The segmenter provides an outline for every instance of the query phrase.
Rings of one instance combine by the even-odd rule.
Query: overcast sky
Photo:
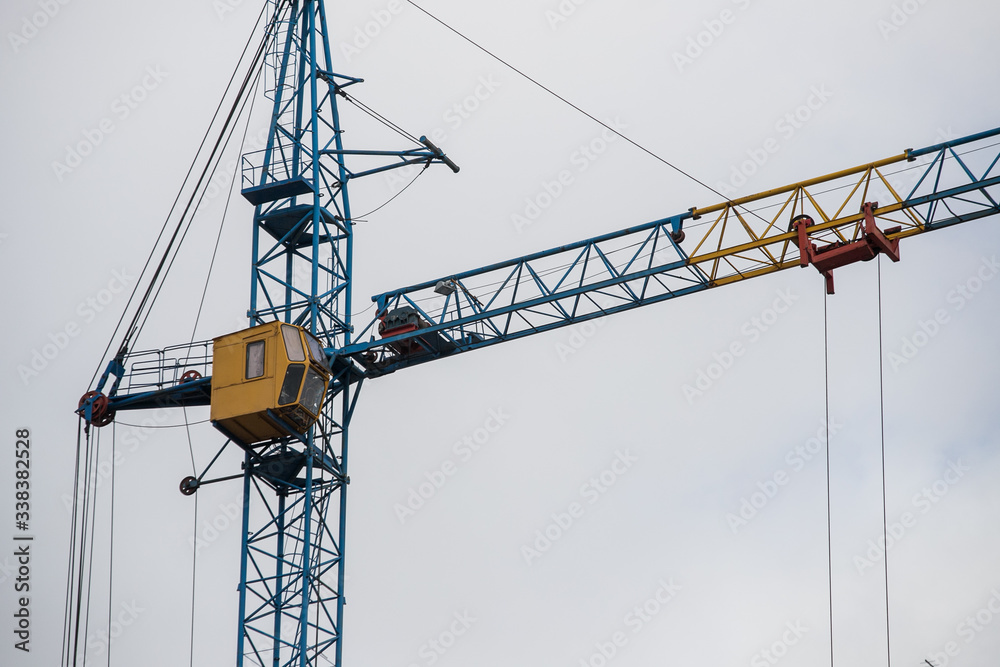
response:
[[[821,667],[830,661],[825,457],[815,436],[825,430],[823,279],[810,268],[792,270],[400,372],[365,385],[352,430],[344,664],[393,667],[483,665],[658,667],[684,665]],[[0,481],[0,664],[42,667],[59,664],[78,403],[101,356],[261,5],[247,0],[181,0],[169,2],[7,0],[0,7],[4,209],[0,227],[5,352],[0,369],[4,445]],[[715,188],[750,194],[1000,125],[994,65],[1000,61],[1000,6],[985,0],[837,2],[587,0],[423,1],[427,9],[584,109]],[[621,140],[606,141],[602,128],[399,0],[328,3],[338,71],[365,78],[356,96],[410,132],[434,137],[463,170],[434,169],[356,230],[356,311],[373,294],[715,203],[719,197]],[[1000,656],[1000,507],[997,404],[1000,225],[988,219],[902,241],[900,263],[882,263],[886,515],[899,536],[888,551],[889,635],[894,666],[980,667]],[[113,587],[108,585],[110,475],[101,476],[88,658],[107,665],[110,604],[113,665],[188,665],[191,617],[192,534],[200,539],[195,598],[194,665],[232,664],[236,641],[240,483],[219,484],[199,491],[199,514],[176,486],[192,470],[187,438],[181,424],[182,413],[120,413],[116,444]],[[877,262],[837,270],[837,294],[829,298],[833,643],[837,665],[886,665],[886,607],[882,529]],[[205,205],[150,319],[141,348],[188,341],[228,190],[223,183]],[[251,208],[237,195],[232,201],[197,338],[211,338],[243,327],[248,298]],[[31,654],[14,650],[14,440],[19,428],[32,431]],[[376,176],[353,190],[355,211],[374,210],[406,182]],[[701,395],[684,392],[737,341],[746,349]],[[224,440],[209,424],[190,429],[196,464],[203,468]],[[519,222],[562,170],[571,181],[527,226]],[[454,471],[412,514],[398,510],[445,466]],[[347,127],[349,141],[396,149],[393,136]],[[777,146],[755,170],[739,170],[766,145]],[[238,472],[240,457],[227,455],[217,464],[226,475]],[[111,427],[103,430],[102,459],[111,461]],[[259,113],[250,121],[250,144],[265,125]],[[207,420],[207,408],[187,411],[190,422]],[[959,286],[978,289],[958,300]]]

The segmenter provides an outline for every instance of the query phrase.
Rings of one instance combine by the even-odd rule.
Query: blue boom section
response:
[[[368,376],[379,376],[412,365],[632,309],[709,288],[710,280],[698,267],[692,265],[678,243],[683,239],[681,225],[692,213],[685,213],[485,267],[410,286],[375,296],[378,316],[358,336],[371,336],[368,342],[351,345],[337,352],[338,358],[352,357]]]
[[[999,127],[955,140],[907,152],[908,159],[913,160],[927,156],[931,158],[917,183],[906,198],[904,204],[919,220],[924,232],[1000,213],[1000,168],[1000,151],[996,142],[986,143],[1000,136]],[[964,149],[962,155],[955,149]],[[978,158],[978,164],[971,161]]]

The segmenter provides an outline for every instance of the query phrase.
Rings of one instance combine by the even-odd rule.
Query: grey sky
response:
[[[397,373],[365,385],[352,433],[345,660],[347,665],[589,665],[623,667],[702,665],[817,667],[830,664],[824,454],[806,458],[824,417],[822,279],[810,268],[793,270]],[[58,664],[78,402],[108,340],[260,6],[247,0],[186,0],[162,3],[9,0],[0,7],[0,115],[7,130],[0,242],[6,350],[0,370],[3,424],[0,551],[0,664],[40,666]],[[748,194],[998,126],[1000,102],[992,71],[1000,58],[998,5],[978,0],[799,2],[483,1],[425,0],[426,8],[594,115],[716,188]],[[434,137],[463,170],[434,169],[357,230],[355,310],[367,308],[372,294],[718,202],[720,198],[620,140],[600,141],[603,129],[467,44],[403,1],[329,2],[340,71],[367,79],[357,96],[405,129]],[[881,265],[887,514],[901,535],[888,552],[892,664],[913,667],[954,645],[937,667],[992,665],[1000,653],[1000,601],[997,383],[1000,227],[988,218],[902,242],[900,263]],[[872,262],[837,270],[837,294],[829,298],[834,638],[837,664],[878,667],[886,654],[879,433],[877,266]],[[111,647],[113,665],[188,664],[193,501],[176,490],[191,466],[184,429],[147,429],[183,422],[182,414],[135,414],[119,416],[117,444],[113,621],[122,626]],[[235,645],[239,483],[199,491],[195,665],[231,664]],[[222,187],[204,206],[139,345],[146,348],[188,341],[224,203]],[[197,337],[209,338],[239,329],[247,306],[251,208],[234,197]],[[13,649],[12,542],[14,431],[32,431],[32,653]],[[93,664],[107,664],[109,477],[100,485],[91,638]],[[373,210],[406,183],[376,177],[352,190],[355,209]],[[736,340],[747,350],[698,397],[683,393]],[[457,471],[402,522],[398,508],[450,460]],[[202,467],[223,440],[207,423],[191,427],[194,455]],[[365,125],[347,128],[349,141],[394,149],[392,137]],[[572,181],[534,217],[528,210],[562,170]],[[788,308],[765,330],[754,323],[781,297]],[[756,169],[740,169],[769,142],[778,146]],[[926,343],[907,356],[903,343],[928,330]],[[771,498],[735,522],[756,492]],[[954,295],[978,275],[981,288],[969,298]],[[776,663],[760,654],[784,643]],[[189,421],[207,420],[207,410],[190,410]],[[583,509],[564,529],[573,502]],[[111,427],[101,434],[110,459]],[[235,455],[219,464],[238,471]]]

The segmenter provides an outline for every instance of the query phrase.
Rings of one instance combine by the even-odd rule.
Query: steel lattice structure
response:
[[[252,325],[278,320],[302,326],[322,340],[333,376],[319,422],[305,434],[244,446],[243,511],[237,665],[341,665],[349,427],[363,381],[425,362],[794,267],[812,264],[826,275],[831,291],[833,269],[882,252],[897,260],[900,239],[1000,212],[1000,128],[755,195],[699,208],[609,234],[379,294],[375,318],[356,335],[351,321],[353,231],[348,186],[352,179],[412,164],[453,163],[435,146],[421,137],[414,148],[399,151],[347,150],[343,144],[338,103],[360,79],[335,73],[324,0],[272,0],[267,59],[273,79],[267,87],[273,110],[266,149],[244,156],[243,196],[255,205],[249,314]],[[212,363],[205,342],[148,353],[119,353],[79,411],[90,423],[108,423],[116,410],[210,404]],[[402,328],[387,326],[387,320],[404,311],[412,324]],[[355,159],[380,160],[377,166],[352,171]],[[185,382],[182,373],[194,367],[204,376]],[[115,377],[106,397],[100,394],[111,375]],[[905,190],[898,186],[899,178],[910,178]]]

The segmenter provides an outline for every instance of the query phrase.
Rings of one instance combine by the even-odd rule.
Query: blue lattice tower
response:
[[[328,350],[341,350],[351,344],[353,222],[347,185],[352,179],[411,164],[448,160],[429,142],[406,151],[344,150],[338,104],[346,89],[362,80],[334,72],[326,13],[323,0],[280,2],[271,0],[273,41],[267,57],[267,96],[273,105],[266,149],[243,157],[243,196],[255,205],[249,318],[252,325],[277,320],[297,324],[314,334]],[[244,537],[241,560],[239,649],[237,664],[312,665],[321,654],[341,665],[346,498],[349,422],[363,378],[353,363],[333,361],[333,377],[320,420],[303,439],[289,438],[247,447],[244,480]],[[361,171],[350,171],[345,161],[347,155],[375,158],[388,163]],[[252,527],[252,516],[268,517],[264,525]]]

